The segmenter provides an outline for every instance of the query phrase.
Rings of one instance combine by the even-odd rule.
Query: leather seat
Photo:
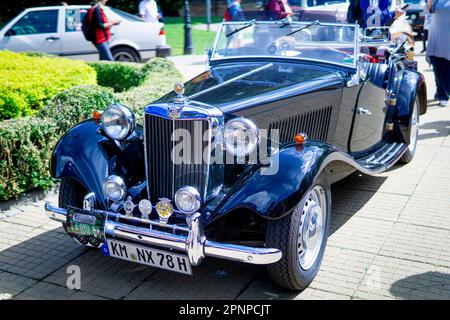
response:
[[[366,77],[370,77],[371,79],[370,81],[375,85],[381,88],[386,88],[387,82],[388,72],[387,74],[388,65],[383,63],[371,63],[367,62],[363,67],[367,70],[367,73]]]

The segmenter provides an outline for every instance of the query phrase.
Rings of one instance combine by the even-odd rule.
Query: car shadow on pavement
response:
[[[428,272],[412,275],[397,281],[392,284],[389,291],[394,297],[405,299],[433,299],[446,300],[450,299],[450,275],[442,272],[429,271]]]
[[[423,140],[435,138],[440,137],[444,137],[450,134],[450,121],[436,121],[432,122],[429,122],[421,125],[420,127],[419,136],[419,140]],[[423,132],[423,130],[427,130],[430,132]]]
[[[21,217],[13,222],[4,221],[0,222],[0,293],[15,299],[289,299],[298,298],[299,293],[287,291],[279,287],[271,281],[264,266],[251,265],[209,258],[205,259],[201,265],[193,268],[193,276],[187,276],[138,264],[103,256],[99,250],[81,247],[66,235],[64,229],[53,222],[49,223],[43,212],[42,219],[34,214],[34,220],[26,220],[31,218],[24,212],[15,217]],[[368,177],[356,173],[332,186],[333,208],[331,235],[342,226],[369,201],[384,181],[385,177]],[[66,285],[70,275],[67,271],[69,266],[79,266],[81,273],[81,290],[69,290]],[[362,191],[357,183],[361,184],[370,191]],[[28,225],[20,223],[26,221],[36,221]],[[350,206],[340,201],[352,202]]]
[[[336,183],[331,186],[332,196],[332,213],[330,231],[330,236],[334,234],[337,231],[345,224],[371,200],[382,185],[386,181],[387,177],[383,176],[370,176],[357,172],[356,172],[348,177]]]

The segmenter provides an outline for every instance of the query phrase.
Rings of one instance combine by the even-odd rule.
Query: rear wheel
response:
[[[420,108],[419,98],[417,97],[414,103],[413,111],[412,112],[410,122],[410,136],[408,148],[403,155],[401,159],[401,162],[406,164],[407,163],[411,162],[416,152],[418,137],[420,123],[419,125],[419,106]]]
[[[277,262],[268,266],[268,271],[271,278],[277,283],[283,287],[293,290],[303,290],[311,283],[318,271],[322,261],[327,241],[329,230],[329,224],[331,213],[331,196],[330,187],[325,174],[322,173],[316,181],[306,197],[299,202],[293,213],[281,219],[270,221],[267,226],[267,247],[279,248],[282,252],[282,258]]]
[[[129,62],[140,62],[139,56],[137,52],[134,49],[126,47],[116,47],[111,50],[112,56],[113,54],[114,61]]]

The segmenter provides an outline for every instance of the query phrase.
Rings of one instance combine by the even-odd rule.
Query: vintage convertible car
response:
[[[415,154],[419,125],[419,115],[426,112],[426,87],[422,74],[402,68],[401,62],[405,55],[402,44],[392,47],[389,63],[379,64],[367,62],[360,50],[360,31],[356,25],[278,21],[266,22],[225,22],[217,35],[214,47],[209,53],[209,69],[183,85],[177,83],[173,92],[150,104],[143,111],[143,125],[136,123],[136,116],[124,105],[113,105],[94,117],[75,126],[61,138],[53,153],[52,175],[61,180],[58,207],[47,202],[45,208],[49,217],[62,222],[68,234],[82,245],[100,248],[105,255],[188,274],[207,256],[266,266],[270,275],[280,286],[300,291],[313,280],[322,261],[329,231],[331,211],[330,185],[357,170],[367,174],[379,174],[399,162],[410,162]]]

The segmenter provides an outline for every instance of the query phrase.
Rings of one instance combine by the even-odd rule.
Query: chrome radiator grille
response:
[[[331,106],[320,109],[300,114],[299,114],[270,123],[269,132],[274,129],[278,129],[280,142],[282,144],[292,141],[296,134],[302,132],[307,134],[310,140],[326,141],[327,139],[332,110]]]
[[[203,155],[209,147],[209,139],[204,139],[205,133],[209,128],[209,122],[206,120],[199,120],[191,119],[187,120],[181,119],[173,120],[147,114],[145,116],[145,137],[147,164],[147,181],[149,188],[150,200],[154,203],[161,198],[173,199],[175,193],[180,187],[188,185],[196,188],[203,196],[207,187],[208,169],[207,159],[203,159]],[[176,141],[172,141],[172,133],[178,129],[185,129],[176,133],[188,133],[191,135],[181,137],[174,135]],[[181,163],[172,159],[172,151],[174,147],[178,154],[182,159]],[[190,136],[190,141],[182,138]]]

